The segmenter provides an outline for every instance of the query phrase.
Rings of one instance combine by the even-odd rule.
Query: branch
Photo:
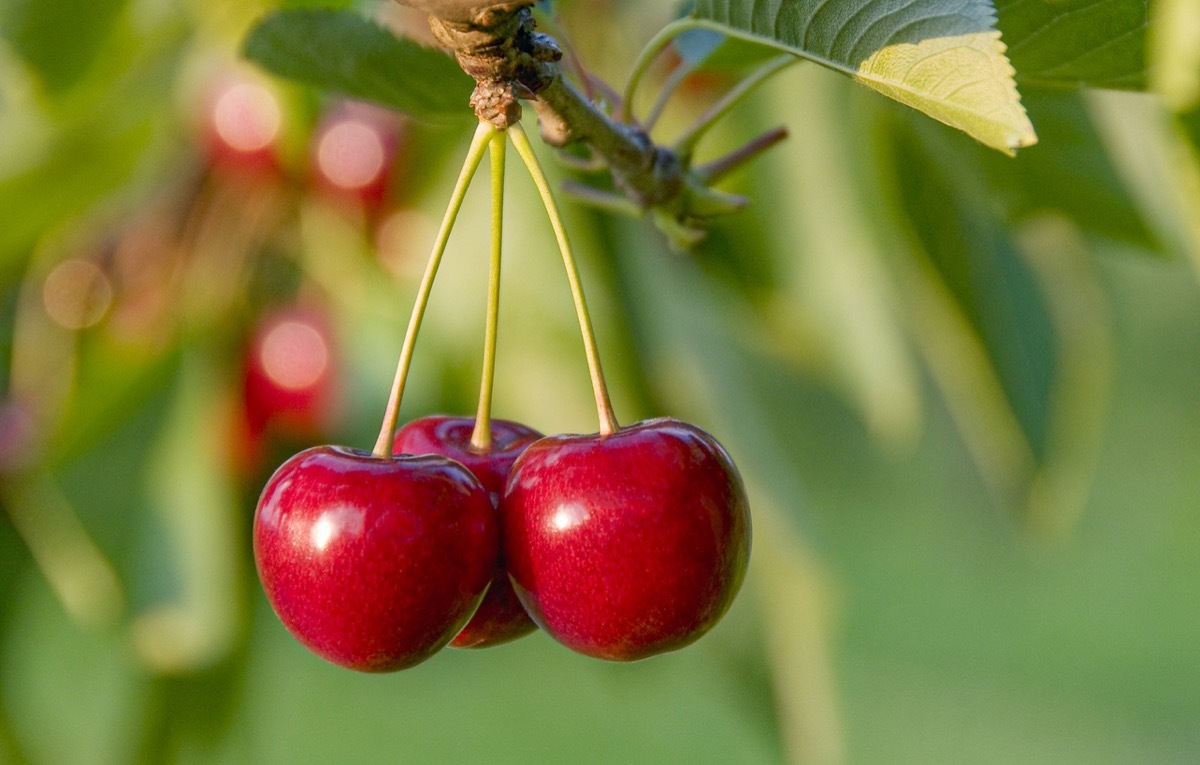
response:
[[[698,219],[711,215],[714,207],[734,209],[723,196],[707,187],[707,178],[690,170],[690,146],[687,157],[674,149],[657,145],[642,127],[618,121],[578,91],[562,74],[562,52],[554,38],[537,31],[527,0],[504,3],[493,2],[474,12],[469,21],[431,14],[429,23],[437,40],[454,53],[461,67],[477,81],[470,101],[479,118],[503,130],[521,120],[521,99],[529,101],[538,115],[541,134],[548,144],[560,148],[576,142],[585,143],[606,163],[612,174],[614,183],[642,212],[654,210],[656,221],[666,216],[688,228]],[[469,3],[481,0],[460,0]]]

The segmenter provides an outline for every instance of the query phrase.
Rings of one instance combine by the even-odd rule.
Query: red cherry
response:
[[[259,438],[270,430],[289,438],[311,440],[322,433],[331,414],[336,386],[334,347],[331,333],[323,317],[315,310],[299,307],[275,309],[262,317],[248,345],[244,362],[243,388],[246,422],[251,438]]]
[[[313,164],[321,185],[336,195],[358,199],[369,208],[378,208],[386,200],[399,149],[399,125],[394,114],[366,104],[348,103],[336,110],[322,122],[313,140]]]
[[[545,438],[528,447],[513,467],[504,499],[502,521],[509,574],[517,594],[536,623],[564,645],[602,660],[633,661],[688,645],[710,630],[728,609],[744,577],[750,549],[750,516],[742,481],[730,457],[712,436],[695,426],[674,419],[664,418],[640,422],[608,435],[562,435]]]
[[[283,121],[281,104],[275,94],[262,82],[244,75],[230,75],[223,78],[211,89],[206,105],[206,122],[204,130],[210,156],[215,163],[224,168],[251,173],[267,172],[277,168],[277,149]]]
[[[481,600],[495,570],[498,540],[495,512],[482,485],[461,465],[439,456],[381,458],[345,447],[322,446],[308,449],[286,461],[267,482],[256,510],[253,535],[256,564],[265,591],[280,620],[299,641],[330,662],[362,672],[398,671],[421,662],[446,645],[464,626]]]
[[[491,425],[493,443],[489,449],[477,450],[471,443],[475,419],[435,415],[409,422],[396,433],[393,449],[396,453],[419,454],[438,454],[456,460],[468,468],[489,492],[495,507],[499,509],[505,484],[513,464],[528,445],[541,438],[542,434],[522,424],[494,418]],[[524,636],[536,628],[514,593],[502,558],[497,567],[488,593],[470,621],[449,645],[460,648],[478,648],[494,646]]]

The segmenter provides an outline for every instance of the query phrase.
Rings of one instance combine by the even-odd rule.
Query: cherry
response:
[[[495,570],[499,544],[495,513],[485,489],[466,467],[437,455],[380,457],[345,447],[321,446],[302,451],[283,464],[266,484],[255,515],[253,537],[257,569],[270,603],[287,629],[313,652],[338,665],[366,672],[394,671],[418,664],[446,645],[462,629],[480,602]]]
[[[550,436],[529,446],[514,465],[504,496],[502,521],[508,568],[516,593],[536,623],[564,645],[589,656],[616,661],[633,661],[686,646],[702,636],[722,617],[738,591],[747,566],[751,537],[748,505],[741,478],[727,453],[712,436],[695,426],[669,417],[644,421],[608,434]]]
[[[313,163],[320,184],[334,195],[359,200],[368,208],[376,209],[386,201],[390,182],[397,165],[400,137],[399,124],[393,114],[366,104],[348,103],[331,112],[318,128],[313,143]]]
[[[257,173],[275,170],[278,163],[277,152],[283,119],[282,108],[276,95],[263,83],[246,75],[230,74],[217,81],[209,92],[205,107],[204,139],[213,162],[220,167],[240,172]]]
[[[505,484],[513,464],[528,445],[542,438],[542,434],[522,424],[500,419],[491,419],[492,445],[485,449],[478,449],[471,444],[475,419],[435,415],[411,421],[396,433],[393,449],[396,453],[423,454],[438,454],[456,460],[468,468],[489,492],[494,506],[499,510]],[[508,579],[506,568],[501,558],[494,574],[492,583],[484,600],[468,624],[451,642],[451,646],[462,648],[478,648],[494,646],[524,636],[536,628],[517,598]]]
[[[243,364],[243,393],[246,421],[251,438],[260,438],[269,430],[293,439],[311,439],[323,432],[333,407],[336,385],[333,336],[324,318],[318,311],[307,307],[292,306],[272,310],[261,317],[247,346]]]

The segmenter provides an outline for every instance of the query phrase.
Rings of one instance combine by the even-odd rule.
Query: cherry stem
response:
[[[475,133],[447,208],[419,288],[404,340],[394,380],[380,432],[373,451],[374,457],[389,458],[392,454],[392,447],[398,420],[399,411],[413,352],[434,281],[451,232],[472,179],[481,162],[486,149],[497,129],[489,123],[481,121]]]
[[[491,178],[491,248],[485,340],[478,409],[470,446],[481,451],[489,449],[492,444],[491,421],[492,398],[494,379],[499,311],[502,250],[506,140],[503,132],[497,131],[492,137],[489,143]]]
[[[518,123],[510,127],[507,131],[518,154],[524,163],[540,195],[556,237],[566,271],[583,341],[597,409],[600,435],[611,435],[618,427],[604,378],[594,332],[578,270],[561,216],[550,186],[522,126]]]
[[[681,156],[689,156],[697,143],[712,126],[729,112],[758,86],[775,74],[798,61],[798,57],[785,53],[770,60],[737,84],[703,114],[684,135],[680,136],[672,147],[675,152]]]

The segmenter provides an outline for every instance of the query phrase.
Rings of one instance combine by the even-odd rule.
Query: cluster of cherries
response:
[[[321,446],[302,451],[281,466],[264,489],[255,520],[254,547],[263,586],[280,619],[303,644],[333,663],[364,671],[389,671],[414,666],[448,644],[463,648],[492,646],[523,636],[538,626],[575,651],[603,659],[628,662],[683,647],[707,632],[727,610],[740,585],[747,564],[750,532],[747,500],[733,461],[711,436],[693,425],[667,418],[644,421],[609,435],[560,435],[545,438],[525,425],[495,419],[491,447],[472,447],[473,419],[433,416],[412,421],[397,432],[391,458],[343,447]]]
[[[518,125],[506,130],[540,185],[568,267],[592,371],[601,425],[598,434],[545,436],[525,425],[490,417],[490,371],[493,367],[497,286],[489,300],[489,338],[480,411],[475,418],[429,416],[395,428],[399,399],[422,309],[415,309],[383,428],[373,452],[338,446],[311,447],[286,460],[267,481],[254,516],[253,545],[260,580],[279,619],[300,642],[330,662],[359,671],[384,672],[415,666],[447,645],[470,648],[500,645],[540,628],[577,653],[613,661],[634,661],[689,645],[713,627],[730,607],[747,569],[751,531],[747,497],[738,471],[724,448],[702,428],[671,418],[651,419],[620,428],[611,414],[573,261],[547,186]],[[464,191],[487,143],[499,154],[502,179],[504,134],[481,124],[459,184]],[[457,209],[453,200],[422,291],[426,296]],[[494,237],[493,275],[498,286],[499,234]]]

